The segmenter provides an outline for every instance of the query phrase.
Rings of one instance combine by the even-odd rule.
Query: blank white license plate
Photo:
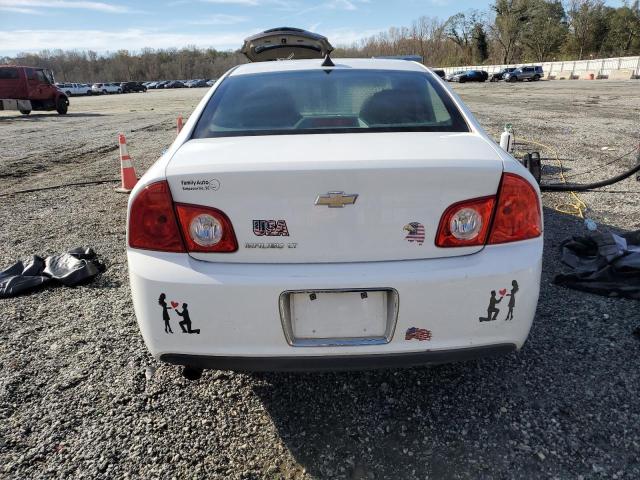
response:
[[[338,292],[292,293],[289,300],[291,326],[294,338],[303,339],[350,338],[383,337],[387,330],[388,310],[388,291],[367,291],[366,293],[354,291],[355,292]]]

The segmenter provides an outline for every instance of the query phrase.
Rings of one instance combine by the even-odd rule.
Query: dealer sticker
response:
[[[216,191],[220,189],[221,184],[219,180],[215,178],[211,178],[209,179],[201,179],[185,180],[181,180],[181,186],[183,191]]]

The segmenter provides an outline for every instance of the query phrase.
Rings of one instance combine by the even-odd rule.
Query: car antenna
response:
[[[324,60],[321,66],[326,67],[334,67],[335,65],[331,59],[330,56],[330,52],[327,52],[324,58]]]

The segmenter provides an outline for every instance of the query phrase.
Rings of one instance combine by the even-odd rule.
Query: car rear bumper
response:
[[[133,302],[139,326],[147,347],[156,358],[171,363],[242,370],[268,370],[353,368],[440,363],[480,355],[520,349],[527,337],[535,314],[539,291],[542,250],[542,238],[509,244],[490,246],[473,255],[425,260],[321,264],[236,264],[201,261],[184,254],[127,250]],[[292,291],[367,290],[390,289],[398,293],[397,319],[386,342],[350,345],[322,344],[311,346],[288,341],[281,317],[281,294]],[[495,319],[487,320],[492,291],[496,292]],[[518,285],[513,309],[508,307],[514,280]],[[191,323],[188,328],[180,314],[187,303]],[[165,323],[159,297],[163,294],[169,320]],[[514,316],[508,320],[509,309]]]
[[[228,356],[212,356],[164,353],[159,357],[162,362],[196,368],[241,371],[319,371],[362,370],[433,365],[470,360],[484,357],[508,354],[516,350],[516,344],[500,344],[495,345],[438,351],[429,351],[387,354],[355,355],[313,356],[246,357]]]

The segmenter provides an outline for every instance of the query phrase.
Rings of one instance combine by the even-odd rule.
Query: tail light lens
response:
[[[515,174],[509,173],[503,173],[497,197],[485,197],[468,200],[451,205],[444,213],[441,219],[436,237],[436,247],[453,247],[474,246],[488,244],[498,244],[523,240],[538,237],[542,232],[541,213],[537,194],[533,186],[523,178]]]
[[[221,211],[213,208],[194,205],[182,204],[176,204],[176,209],[188,251],[193,252],[226,253],[237,251],[238,246],[235,234],[230,219]]]
[[[185,252],[184,246],[174,212],[172,199],[167,181],[161,181],[147,186],[137,194],[131,207],[129,218],[129,246],[134,248],[170,252]]]
[[[129,219],[129,245],[133,248],[169,252],[235,252],[238,248],[236,237],[231,222],[223,212],[214,208],[173,203],[168,183],[164,180],[146,186],[135,198],[131,207]]]
[[[537,193],[531,184],[520,176],[510,173],[504,173],[499,191],[497,204],[488,244],[497,244],[522,240],[538,237],[542,232],[541,212]]]
[[[489,230],[493,208],[495,203],[495,196],[472,199],[457,203],[450,206],[442,216],[436,237],[436,246],[441,247],[456,247],[482,245],[486,242],[487,236]]]

